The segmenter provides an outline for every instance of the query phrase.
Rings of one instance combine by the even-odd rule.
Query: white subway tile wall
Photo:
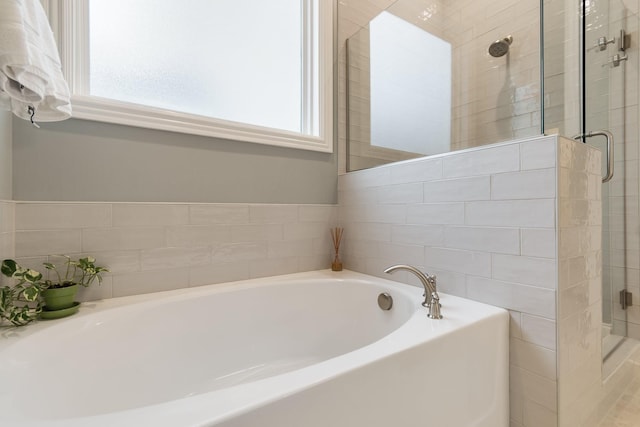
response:
[[[14,233],[15,215],[15,207],[13,202],[9,201],[0,201],[0,259],[13,258],[15,255]],[[3,275],[0,279],[0,285],[7,283]]]
[[[383,269],[396,262],[409,263],[438,276],[438,286],[441,291],[508,308],[512,317],[511,358],[511,426],[542,427],[557,425],[556,296],[558,281],[556,250],[556,217],[557,137],[542,137],[529,141],[487,147],[460,153],[450,153],[435,159],[415,160],[339,176],[340,224],[345,227],[345,266],[368,274],[414,283],[407,275],[385,276]],[[390,184],[392,176],[402,176],[405,183],[423,188],[422,199],[409,199],[403,204],[395,205],[396,215],[379,216],[374,213],[387,208],[386,202],[397,186]],[[415,171],[429,170],[429,175],[405,173],[404,169]],[[428,166],[443,164],[442,168]]]
[[[47,261],[51,254],[94,255],[100,264],[111,268],[102,285],[81,290],[83,301],[130,295],[326,268],[330,266],[332,251],[330,228],[337,225],[337,205],[266,205],[244,204],[124,203],[0,202],[0,249],[4,257],[16,257],[20,263],[42,270],[42,262]]]
[[[560,279],[558,289],[558,370],[559,426],[564,427],[586,427],[596,425],[598,416],[597,410],[602,399],[602,362],[601,345],[602,311],[602,260],[601,256],[602,210],[601,194],[597,186],[586,185],[592,180],[601,181],[601,152],[595,148],[564,139],[559,140],[559,172],[558,201],[559,223],[558,227],[559,243],[558,262]]]
[[[598,150],[564,139],[550,136],[485,147],[459,153],[449,153],[435,158],[414,160],[339,176],[340,224],[345,227],[345,267],[369,274],[415,284],[415,279],[406,275],[385,276],[383,269],[396,262],[409,263],[438,276],[438,286],[442,291],[507,308],[511,314],[511,426],[516,427],[552,427],[558,425],[557,387],[575,378],[576,373],[557,361],[567,361],[588,367],[589,379],[595,375],[591,361],[579,345],[589,341],[588,355],[598,352],[592,331],[599,323],[594,312],[592,323],[571,323],[599,304],[596,295],[600,281],[600,232],[598,187],[585,185],[594,176],[599,159]],[[406,198],[404,203],[395,203],[395,215],[379,215],[397,187],[390,178],[396,176],[410,186],[423,185],[423,199]],[[582,391],[574,386],[566,392],[565,399],[576,400]],[[568,334],[558,342],[556,336],[562,333]],[[566,274],[558,269],[559,261]]]

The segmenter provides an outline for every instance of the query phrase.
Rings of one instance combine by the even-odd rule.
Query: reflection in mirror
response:
[[[350,0],[339,5],[339,32],[344,39],[345,59],[345,113],[346,171],[352,171],[397,161],[479,146],[542,133],[540,115],[539,2],[531,0],[429,0],[396,0],[383,10],[374,11],[372,3],[365,0]],[[369,16],[365,24],[357,28],[352,24],[357,13]],[[491,54],[490,46],[503,47],[497,55]],[[341,6],[346,18],[340,18]]]

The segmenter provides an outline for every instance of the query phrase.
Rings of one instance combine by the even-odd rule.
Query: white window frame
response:
[[[333,152],[333,1],[320,0],[317,8],[320,22],[318,45],[319,76],[318,129],[313,129],[312,117],[314,112],[309,109],[314,105],[313,92],[304,81],[312,77],[311,58],[308,54],[303,71],[303,84],[302,133],[201,116],[88,95],[89,56],[88,0],[41,0],[50,20],[59,47],[63,72],[72,92],[71,100],[74,118],[198,135],[329,153]],[[312,13],[311,0],[302,0],[305,18],[309,20]],[[304,31],[303,45],[308,46],[312,43],[309,39],[309,31]],[[311,135],[317,132],[319,136]]]

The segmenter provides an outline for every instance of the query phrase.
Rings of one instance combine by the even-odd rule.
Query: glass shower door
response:
[[[629,189],[625,177],[625,114],[627,109],[625,81],[625,67],[627,59],[628,39],[626,35],[626,9],[621,0],[591,0],[583,2],[582,40],[583,46],[583,81],[581,125],[581,134],[593,136],[584,138],[584,142],[599,148],[603,155],[602,211],[603,216],[602,231],[602,268],[603,358],[607,358],[620,344],[627,335],[627,312],[620,303],[626,294],[628,282],[632,273],[629,268],[629,257],[638,252],[631,251],[630,245],[634,239],[629,236],[630,203],[628,199]],[[614,140],[612,150],[608,150],[606,133],[597,133],[603,130],[610,132]],[[608,172],[614,174],[607,182],[606,177]]]

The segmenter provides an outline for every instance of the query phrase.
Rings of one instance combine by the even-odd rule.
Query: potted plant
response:
[[[22,326],[27,324],[34,320],[42,311],[41,293],[44,289],[42,281],[42,274],[34,270],[22,268],[12,260],[6,260],[2,262],[1,272],[5,275],[19,281],[13,286],[4,286],[0,287],[0,323],[4,320],[9,320],[14,326]]]
[[[44,284],[46,288],[42,293],[45,303],[45,309],[50,311],[63,310],[74,306],[75,302],[75,296],[80,286],[89,287],[97,278],[99,285],[102,281],[101,273],[108,272],[107,268],[95,265],[95,258],[91,257],[80,258],[74,261],[70,257],[65,255],[65,272],[63,277],[54,264],[49,262],[43,263],[46,269],[53,271],[55,274],[55,280],[45,280]]]
[[[95,265],[95,258],[87,257],[74,260],[64,254],[65,261],[64,274],[61,274],[56,265],[50,262],[43,263],[46,269],[51,271],[56,275],[42,282],[42,274],[32,270],[28,270],[36,274],[32,277],[35,281],[34,283],[40,290],[39,294],[44,302],[44,306],[40,315],[44,318],[55,318],[67,316],[76,312],[79,304],[75,299],[79,286],[89,287],[96,279],[100,284],[102,280],[101,274],[109,271],[107,268]],[[3,261],[2,272],[5,276],[19,278],[16,273],[26,269],[20,267],[14,260],[8,259]]]

